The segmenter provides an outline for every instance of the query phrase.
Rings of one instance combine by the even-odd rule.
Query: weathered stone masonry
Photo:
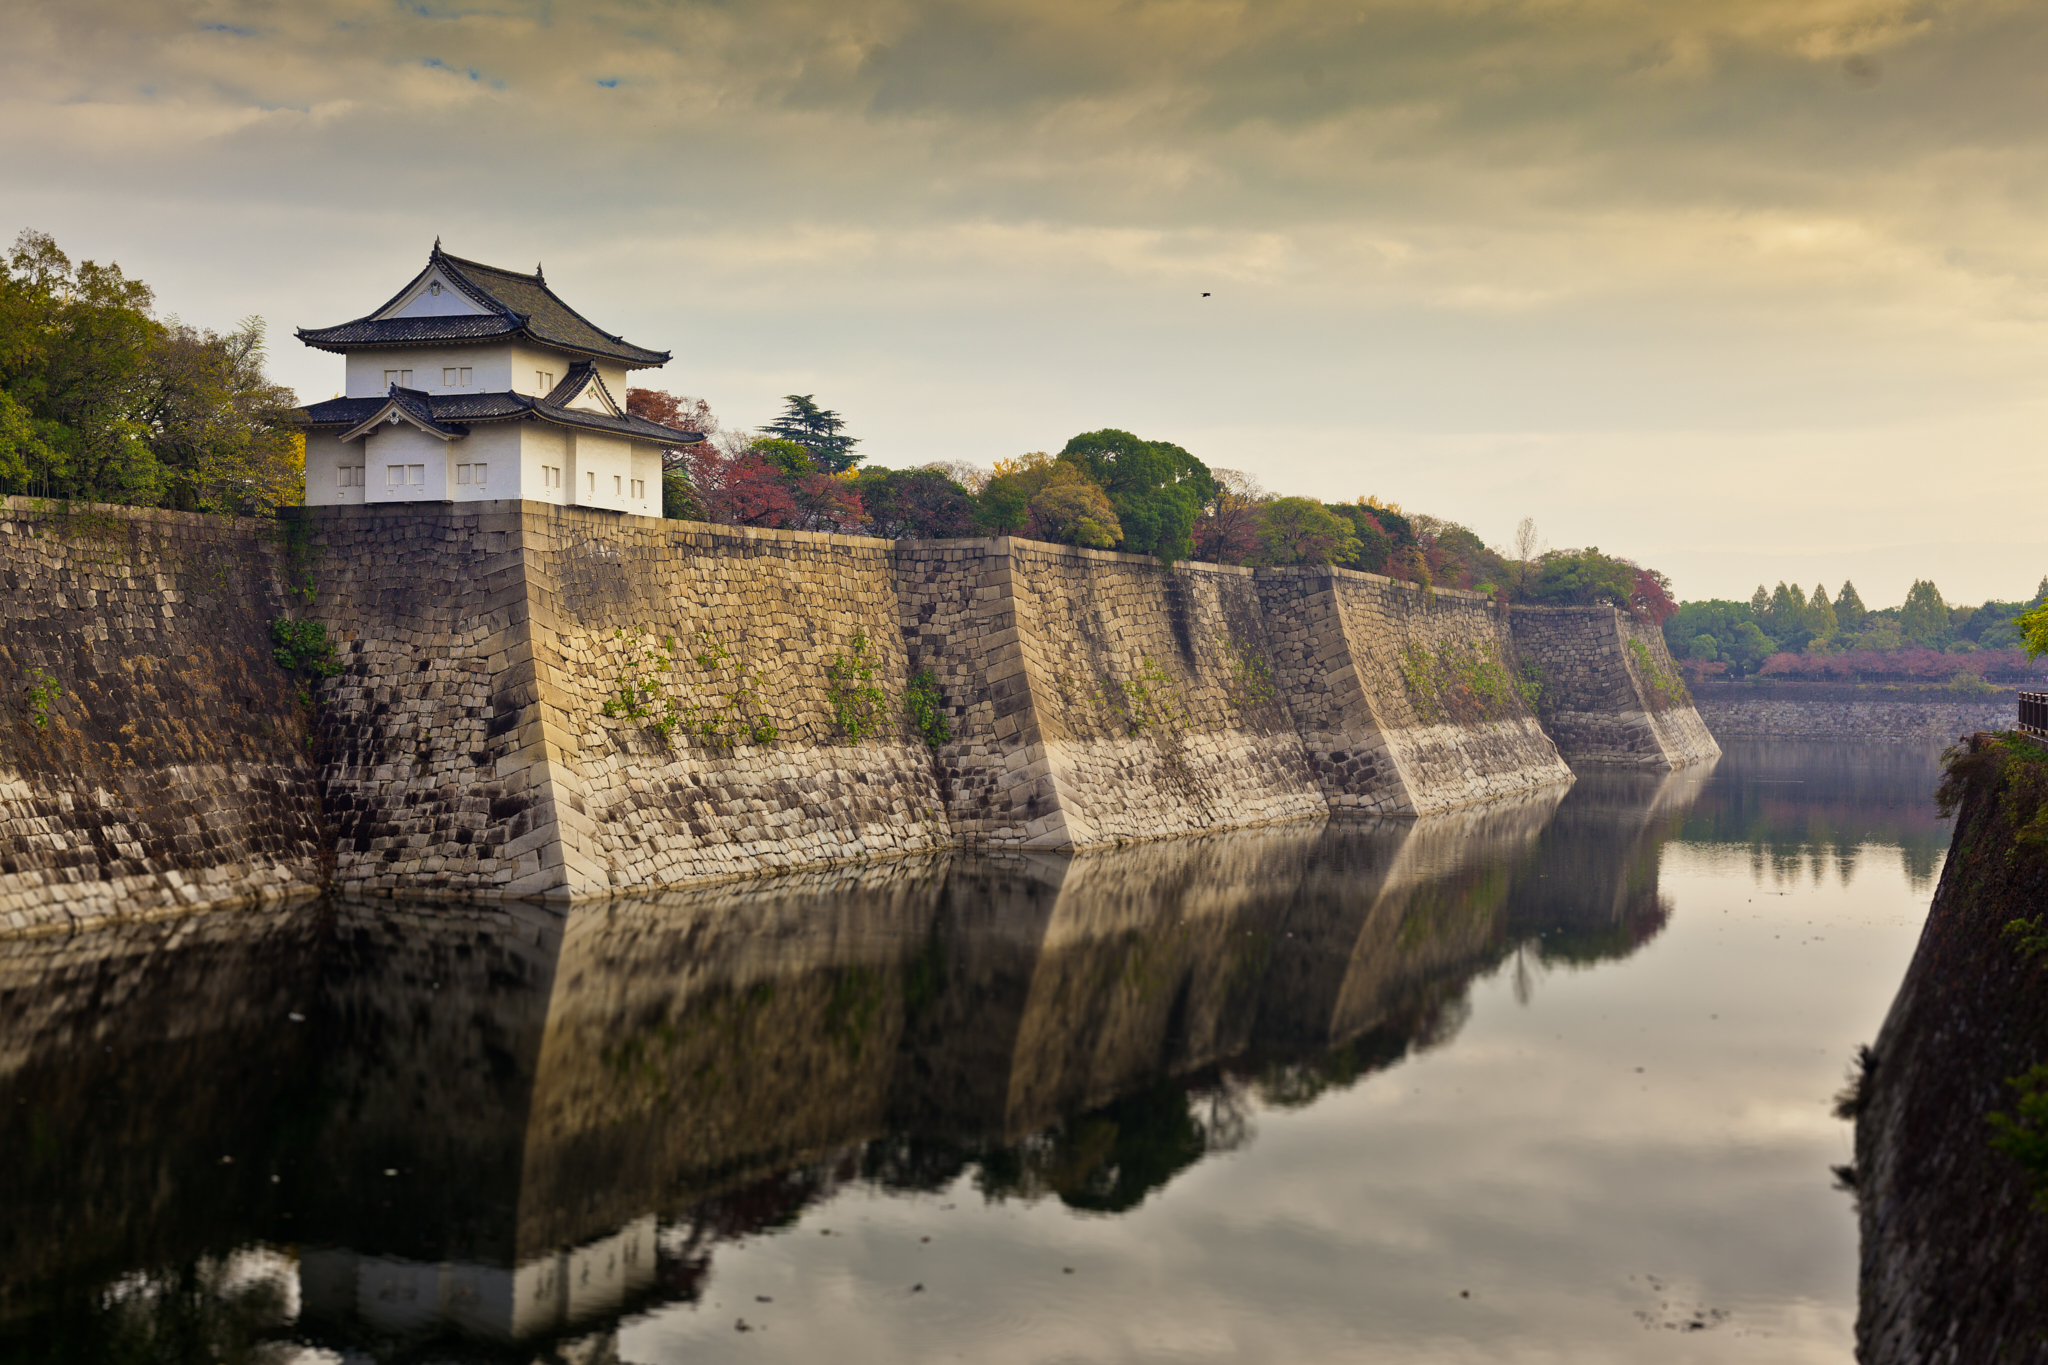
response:
[[[1566,760],[1664,767],[1683,766],[1717,756],[1720,748],[1695,710],[1658,629],[1638,622],[1613,607],[1569,608],[1516,607],[1512,615],[1516,649],[1540,671],[1544,683],[1540,704],[1542,723]]]
[[[696,525],[517,501],[301,509],[286,526],[117,509],[64,527],[14,506],[0,678],[17,704],[0,755],[0,902],[14,931],[100,915],[336,884],[350,892],[574,898],[967,844],[1076,848],[1347,812],[1424,813],[1571,780],[1555,746],[1511,687],[1461,712],[1414,681],[1418,659],[1512,670],[1532,631],[1485,598],[1339,570],[1184,565],[1015,540],[904,542]],[[1578,756],[1675,765],[1715,751],[1688,708],[1648,708],[1625,641],[1643,635],[1653,670],[1672,667],[1656,635],[1601,609],[1547,614],[1534,644],[1573,701],[1567,721],[1624,737]],[[269,623],[292,610],[325,623],[345,671],[320,687],[316,769],[291,685],[269,659]],[[935,753],[908,726],[901,699],[916,669],[935,678],[953,734]],[[835,663],[868,673],[874,724],[855,742]],[[24,697],[41,668],[65,687],[46,734],[29,724]],[[312,587],[310,606],[286,595],[286,580]]]
[[[0,806],[0,932],[87,925],[115,915],[140,918],[229,901],[315,891],[322,878],[319,816],[304,713],[271,656],[270,622],[284,613],[285,555],[274,523],[115,507],[53,504],[13,496],[0,503]]]

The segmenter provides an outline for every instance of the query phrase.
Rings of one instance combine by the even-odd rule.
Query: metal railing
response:
[[[2023,733],[2048,738],[2048,692],[2031,692],[2023,691],[2018,693],[2018,729]]]

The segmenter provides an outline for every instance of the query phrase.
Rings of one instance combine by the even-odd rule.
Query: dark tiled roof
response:
[[[639,417],[572,409],[517,393],[434,395],[393,385],[389,394],[363,398],[339,398],[309,405],[293,414],[297,426],[352,428],[372,418],[395,397],[413,413],[448,430],[460,430],[452,424],[531,418],[568,426],[630,436],[671,446],[694,444],[703,440],[702,434],[669,428]]]
[[[297,334],[304,343],[326,350],[468,339],[523,333],[544,344],[641,367],[665,365],[671,354],[634,345],[595,326],[549,290],[538,268],[529,275],[450,256],[436,242],[427,267],[388,302],[368,316],[329,328],[299,329]],[[381,319],[376,316],[401,300],[427,272],[439,267],[468,297],[491,312],[479,315]]]
[[[398,345],[440,341],[466,340],[515,334],[524,329],[519,319],[498,314],[378,319],[366,318],[323,329],[300,329],[298,334],[303,342],[321,349],[344,350],[352,346]]]

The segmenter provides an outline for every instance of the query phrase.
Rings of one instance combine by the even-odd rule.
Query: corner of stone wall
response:
[[[1611,605],[1578,607],[1515,606],[1511,613],[1516,649],[1537,664],[1543,675],[1542,720],[1569,761],[1665,768],[1679,767],[1717,757],[1720,751],[1685,691],[1680,674],[1656,628],[1641,624]],[[1631,644],[1639,645],[1649,662],[1647,675]]]

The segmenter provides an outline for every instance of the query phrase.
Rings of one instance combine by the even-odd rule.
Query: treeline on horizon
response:
[[[1990,681],[2024,681],[2043,677],[2043,668],[2031,658],[2028,615],[2048,605],[2048,577],[2044,577],[2031,600],[1988,600],[1978,607],[1948,604],[1933,581],[1916,579],[1900,606],[1868,608],[1850,580],[1831,598],[1819,582],[1810,593],[1782,582],[1768,592],[1761,584],[1747,602],[1722,599],[1684,602],[1664,623],[1667,646],[1693,679],[1756,677],[1829,681],[1948,682],[1966,691]]]

